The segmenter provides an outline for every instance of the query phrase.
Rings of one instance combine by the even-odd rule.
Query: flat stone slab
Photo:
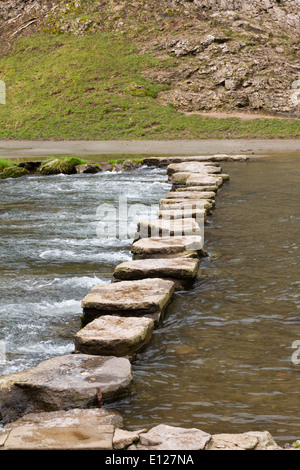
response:
[[[120,317],[108,315],[95,319],[75,334],[75,351],[85,354],[100,355],[111,355],[119,357],[131,355],[135,353],[151,339],[154,326],[154,321],[146,317]]]
[[[198,162],[192,161],[194,162],[186,162],[176,163],[170,164],[167,168],[167,174],[170,175],[181,172],[198,173],[217,174],[222,172],[222,168],[217,166],[213,166],[213,165],[210,166],[202,162]]]
[[[236,161],[248,161],[249,157],[245,155],[237,155],[219,154],[217,155],[193,156],[183,156],[161,157],[148,157],[144,158],[143,163],[144,164],[149,166],[166,167],[170,164],[175,163],[187,162],[191,161],[204,162],[213,162]]]
[[[227,433],[213,435],[212,438],[206,446],[205,450],[277,450],[281,449],[276,443],[270,433],[266,431],[256,431],[237,434],[225,434]]]
[[[214,199],[216,195],[214,191],[208,192],[209,191],[204,192],[197,190],[199,191],[190,191],[187,189],[184,191],[171,191],[166,195],[166,199],[186,198],[191,199]]]
[[[137,237],[141,238],[156,237],[169,237],[174,236],[197,235],[201,235],[202,232],[200,227],[194,218],[170,219],[165,217],[154,220],[149,220],[139,221],[137,225]]]
[[[41,425],[34,427],[25,425],[12,429],[7,438],[4,445],[4,450],[113,450],[113,446],[114,426],[104,425],[96,427],[87,425],[83,422],[80,426],[64,425],[53,427],[45,427]]]
[[[174,292],[175,287],[173,281],[154,278],[134,281],[123,281],[116,283],[98,285],[92,288],[90,292],[82,301],[82,306],[84,313],[84,319],[88,322],[100,316],[109,314],[131,316],[136,316],[161,313],[169,302]]]
[[[192,209],[196,209],[205,210],[207,215],[215,206],[215,201],[211,199],[199,199],[195,200],[195,199],[182,198],[179,197],[175,199],[161,199],[159,202],[159,210],[170,209],[181,209],[185,210]]]
[[[24,425],[33,427],[40,426],[52,428],[54,427],[67,425],[80,427],[84,423],[87,425],[96,427],[104,425],[110,425],[116,428],[123,428],[123,418],[119,413],[101,408],[95,408],[87,409],[75,408],[75,409],[44,412],[34,413],[30,413],[23,416],[15,421],[4,426],[4,431],[8,432],[15,427],[19,427]]]
[[[218,186],[208,185],[210,186],[201,186],[199,189],[199,186],[192,186],[186,187],[186,185],[184,185],[176,188],[176,192],[182,192],[189,191],[189,192],[193,191],[200,192],[198,191],[205,192],[212,192],[216,193],[218,190]]]
[[[146,433],[141,433],[138,444],[130,447],[130,450],[203,450],[211,438],[211,435],[198,429],[194,428],[187,429],[179,427],[175,427],[162,424],[155,427]]]
[[[195,208],[191,207],[193,208],[187,208],[186,210],[182,209],[173,209],[175,210],[170,209],[158,210],[157,214],[159,218],[172,219],[195,218],[197,222],[200,226],[205,222],[206,218],[207,211],[204,209],[200,209],[196,207]]]
[[[221,187],[223,184],[224,180],[222,176],[214,178],[211,175],[207,177],[199,174],[190,174],[185,183],[187,187],[190,186],[206,186],[210,184],[216,186]]]
[[[101,391],[103,400],[109,400],[126,393],[132,381],[131,366],[128,359],[108,356],[97,356],[81,354],[68,354],[70,355],[59,356],[40,363],[36,367],[12,374],[0,378],[0,417],[5,423],[10,422],[26,414],[34,412],[51,411],[76,408],[87,408],[98,404],[97,391]]]
[[[201,252],[203,248],[203,240],[201,236],[183,236],[179,237],[157,237],[143,238],[133,243],[132,248],[132,253],[137,256],[143,256],[141,257],[160,255],[158,256],[175,255],[180,254],[191,251]]]
[[[114,278],[123,280],[126,279],[136,279],[156,277],[174,279],[194,280],[197,275],[200,262],[196,259],[182,259],[178,258],[172,259],[156,258],[158,259],[135,260],[119,264],[114,271]]]

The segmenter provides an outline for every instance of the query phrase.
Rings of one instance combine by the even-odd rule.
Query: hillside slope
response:
[[[300,0],[193,0],[158,0],[151,2],[144,0],[120,1],[110,0],[43,1],[37,0],[0,0],[0,36],[1,40],[0,77],[7,84],[7,106],[0,106],[1,138],[127,138],[272,137],[298,137],[300,133],[299,121],[300,115]],[[257,120],[221,119],[202,117],[224,113],[242,112],[254,117],[265,116],[282,118]]]

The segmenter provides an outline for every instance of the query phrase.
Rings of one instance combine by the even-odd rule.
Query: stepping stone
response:
[[[107,355],[111,355],[119,357],[126,356],[131,356],[135,353],[151,339],[154,326],[153,320],[145,317],[121,317],[109,315],[103,316],[94,320],[75,334],[75,352],[79,352],[85,354],[99,355],[103,356]]]
[[[215,192],[207,192],[209,191],[204,192],[197,190],[199,191],[189,191],[187,187],[185,191],[171,191],[164,197],[167,199],[185,198],[192,199],[214,199],[215,197]]]
[[[175,290],[174,282],[157,278],[132,281],[124,281],[116,283],[98,285],[92,288],[89,294],[86,295],[82,301],[82,306],[84,315],[82,319],[84,325],[100,316],[111,314],[121,316],[140,316],[144,315],[149,316],[157,322],[169,302]]]
[[[202,199],[198,200],[185,198],[179,198],[177,199],[161,199],[159,202],[159,210],[169,209],[181,209],[185,210],[192,209],[196,209],[205,210],[207,215],[215,206],[215,202],[211,199]]]
[[[186,186],[206,186],[210,184],[216,186],[221,187],[223,184],[223,180],[224,182],[222,175],[219,177],[212,177],[211,175],[207,177],[199,174],[191,174],[186,181]]]
[[[211,435],[198,429],[194,428],[187,429],[185,428],[170,426],[161,424],[149,430],[148,432],[140,434],[140,438],[138,443],[130,446],[129,450],[185,450],[183,451],[192,450],[204,450],[205,447],[211,439]]]
[[[198,173],[217,174],[222,172],[222,171],[221,167],[213,166],[208,166],[208,165],[201,162],[184,162],[182,163],[170,164],[167,168],[167,174],[170,175],[181,172]]]
[[[167,209],[159,210],[157,213],[159,218],[170,220],[175,219],[194,218],[198,224],[199,226],[203,228],[205,223],[207,219],[207,211],[204,209],[192,208],[189,208],[185,209]]]
[[[136,259],[154,258],[163,257],[186,256],[198,257],[203,255],[203,239],[199,236],[183,236],[181,237],[157,237],[143,238],[133,243],[131,250]]]
[[[113,275],[115,280],[121,280],[150,278],[154,277],[165,278],[173,280],[175,279],[193,281],[197,275],[200,263],[198,259],[182,259],[178,258],[172,259],[164,258],[160,258],[156,259],[136,260],[120,263],[115,269]]]
[[[151,220],[139,221],[137,225],[138,226],[137,235],[139,238],[158,237],[185,236],[186,235],[201,235],[202,231],[198,224],[194,218],[171,219],[161,218],[156,220]]]
[[[78,408],[86,408],[98,405],[97,390],[101,391],[102,399],[106,401],[126,394],[132,381],[131,366],[128,359],[109,356],[99,356],[80,354],[69,354],[50,359],[39,364],[33,368],[5,376],[0,378],[0,416],[5,423],[15,420],[28,413]]]
[[[148,157],[144,158],[143,163],[144,165],[161,167],[165,167],[173,163],[177,163],[193,161],[202,162],[212,162],[235,161],[246,161],[250,158],[245,155],[233,155],[221,154],[219,155],[192,156],[164,157]]]
[[[52,428],[66,424],[79,427],[83,423],[95,427],[103,425],[111,425],[115,428],[123,428],[123,419],[120,413],[106,409],[102,407],[103,408],[98,408],[84,409],[76,408],[68,410],[63,410],[34,413],[30,413],[23,416],[15,421],[4,426],[3,430],[9,432],[12,428],[22,426],[24,425],[34,427],[42,425],[43,426]]]
[[[185,184],[184,186],[176,188],[176,192],[184,192],[188,190],[189,191],[193,191],[200,192],[198,191],[205,192],[212,192],[216,193],[218,190],[218,186],[201,186],[201,188],[198,187],[200,186],[191,187],[191,186],[187,188]],[[172,190],[173,192],[173,189]]]
[[[119,428],[123,428],[123,421],[122,416],[118,413],[100,408],[82,409],[62,410],[50,412],[32,413],[26,415],[16,421],[5,426],[6,438],[2,450],[41,450],[50,448],[54,450],[75,450],[86,449],[111,450],[114,446],[115,434]]]
[[[171,178],[171,181],[174,187],[179,186],[208,186],[219,187],[223,185],[223,180],[222,175],[214,175],[202,173],[197,173],[184,172],[180,173],[174,173]],[[195,181],[195,184],[192,184],[192,181]]]
[[[104,425],[96,427],[87,425],[83,421],[79,427],[66,424],[54,427],[44,427],[42,424],[35,427],[25,425],[12,429],[7,438],[4,445],[4,450],[82,450],[113,450],[113,445],[114,427],[109,425]]]

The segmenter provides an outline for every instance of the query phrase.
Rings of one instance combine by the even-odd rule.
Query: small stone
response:
[[[99,172],[100,170],[99,165],[97,164],[84,164],[82,165],[77,165],[75,168],[77,173],[81,174],[85,173],[94,174]]]
[[[137,446],[137,450],[203,450],[211,438],[211,435],[195,428],[187,429],[179,427],[175,427],[166,425],[158,425],[146,433],[140,434],[140,440]]]
[[[119,450],[124,449],[131,445],[139,440],[139,437],[141,433],[146,432],[146,430],[132,431],[134,432],[120,429],[116,429],[114,434],[113,441],[113,447],[115,450]]]

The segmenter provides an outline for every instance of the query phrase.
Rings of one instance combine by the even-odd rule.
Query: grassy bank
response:
[[[0,105],[0,139],[110,140],[151,139],[252,138],[293,138],[300,137],[300,121],[287,119],[258,119],[243,121],[237,118],[210,118],[197,115],[185,115],[176,111],[172,106],[162,106],[156,101],[157,94],[168,87],[145,78],[143,73],[154,67],[163,71],[171,67],[173,58],[160,60],[149,55],[138,55],[133,45],[123,36],[111,38],[108,34],[100,33],[79,37],[67,35],[52,35],[44,33],[20,39],[9,54],[0,58],[0,79],[5,81],[7,92],[6,105]]]

